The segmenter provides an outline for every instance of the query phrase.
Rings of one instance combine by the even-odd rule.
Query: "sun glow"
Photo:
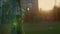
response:
[[[38,8],[40,9],[41,8],[43,10],[47,11],[53,9],[55,2],[55,0],[38,0]]]
[[[59,7],[60,7],[60,0],[56,0],[56,6]]]

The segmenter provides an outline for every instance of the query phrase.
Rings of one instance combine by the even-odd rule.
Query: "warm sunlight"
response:
[[[43,10],[47,11],[53,9],[54,3],[55,5],[55,0],[38,0],[38,4],[39,10],[41,8]]]
[[[60,0],[56,0],[56,6],[59,7],[60,7]]]

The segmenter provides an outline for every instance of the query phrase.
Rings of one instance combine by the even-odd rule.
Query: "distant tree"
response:
[[[60,7],[54,6],[53,10],[53,14],[56,21],[60,21],[60,14],[59,16],[60,12]]]

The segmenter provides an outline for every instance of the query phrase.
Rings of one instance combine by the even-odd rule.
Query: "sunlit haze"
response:
[[[39,10],[41,7],[41,9],[46,11],[49,10],[53,9],[54,5],[55,5],[55,0],[38,0],[38,4]],[[59,2],[60,0],[57,0],[56,3],[57,1],[56,5],[59,6]]]
[[[60,0],[56,0],[56,6],[59,7],[60,7]]]

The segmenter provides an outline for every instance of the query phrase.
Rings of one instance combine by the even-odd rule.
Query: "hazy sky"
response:
[[[59,8],[60,6],[60,0],[56,0],[56,4]]]
[[[55,4],[55,0],[38,0],[38,4],[39,8],[42,8],[44,10],[51,10],[54,6]],[[56,0],[56,5],[59,6],[60,0]]]

